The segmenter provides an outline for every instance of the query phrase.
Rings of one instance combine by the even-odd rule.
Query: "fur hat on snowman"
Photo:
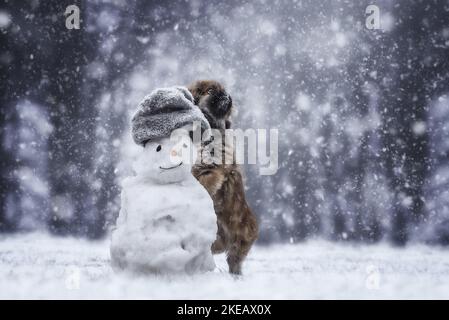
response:
[[[210,126],[200,109],[194,103],[193,96],[187,88],[179,86],[156,89],[144,98],[140,103],[137,111],[132,119],[132,136],[135,143],[144,146],[149,141],[162,138],[167,137],[175,130],[186,126],[199,123],[201,127],[201,132],[209,132]]]

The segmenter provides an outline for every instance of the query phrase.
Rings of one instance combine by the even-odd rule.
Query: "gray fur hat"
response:
[[[132,119],[132,136],[135,143],[139,145],[145,145],[146,141],[165,137],[169,137],[172,131],[194,122],[200,122],[202,130],[210,129],[210,125],[202,113],[198,106],[194,105],[194,100],[192,95],[187,88],[179,86],[174,87],[156,89],[144,98],[140,103],[137,110]]]

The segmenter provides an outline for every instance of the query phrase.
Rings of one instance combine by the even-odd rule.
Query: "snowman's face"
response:
[[[143,175],[159,183],[173,183],[182,181],[191,176],[191,169],[196,159],[196,155],[197,151],[187,132],[185,135],[178,135],[175,137],[170,138],[168,137],[148,142],[145,146],[144,152],[143,163],[139,166],[141,170],[136,170],[139,175]]]

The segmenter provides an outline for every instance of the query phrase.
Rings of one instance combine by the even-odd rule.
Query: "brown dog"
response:
[[[246,202],[242,174],[238,164],[201,164],[194,165],[192,172],[195,177],[207,190],[213,200],[218,226],[217,238],[211,249],[214,254],[226,252],[229,272],[235,274],[241,274],[242,263],[257,238],[258,230],[257,220]],[[221,130],[224,138],[224,130],[230,127],[231,123],[229,119],[233,109],[232,99],[221,84],[215,81],[203,80],[194,83],[188,87],[194,98],[195,102],[200,108],[208,120],[212,128]],[[234,159],[234,150],[230,150],[228,146],[224,146],[222,156],[229,152]]]

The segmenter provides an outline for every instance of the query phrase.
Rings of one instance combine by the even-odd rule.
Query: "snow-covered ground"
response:
[[[358,246],[338,244],[316,240],[301,244],[264,247],[255,247],[246,261],[243,277],[237,279],[227,274],[224,256],[215,256],[219,268],[214,272],[194,276],[136,277],[114,273],[110,267],[108,241],[92,242],[70,238],[53,238],[44,234],[30,234],[10,237],[0,237],[0,298],[36,298],[40,299],[59,298],[79,298],[86,299],[109,298],[168,299],[330,299],[351,298],[355,299],[376,298],[449,298],[449,250],[439,248],[414,245],[403,249],[395,249],[386,245]]]

